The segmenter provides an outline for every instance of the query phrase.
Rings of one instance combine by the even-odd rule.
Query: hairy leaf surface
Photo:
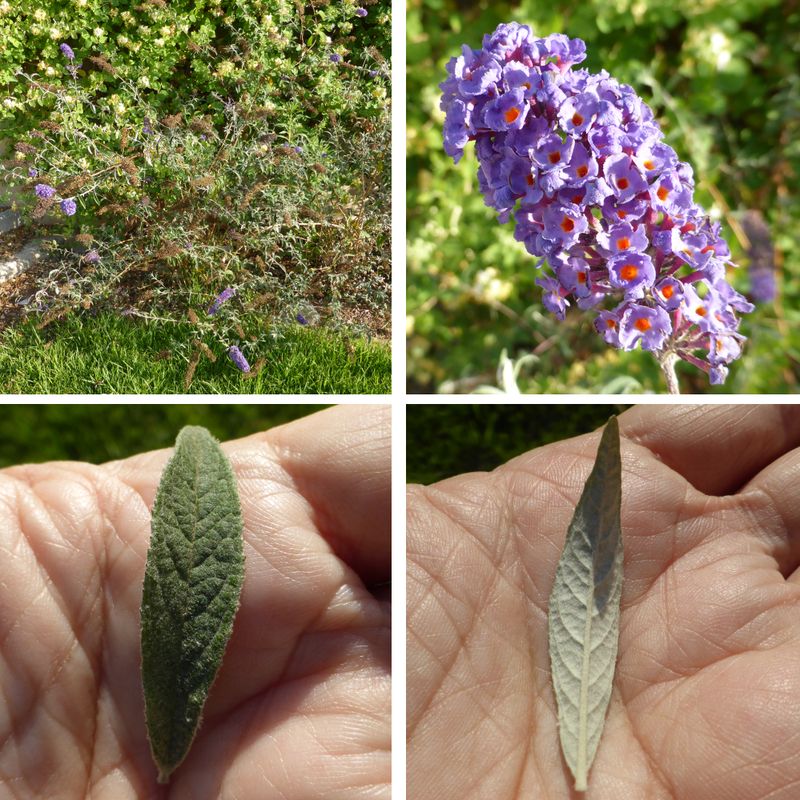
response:
[[[622,542],[620,520],[621,488],[621,468],[618,423],[613,416],[604,429],[593,469],[587,481],[569,528],[549,602],[549,644],[553,683],[558,707],[559,731],[564,757],[575,778],[575,788],[581,792],[587,790],[587,776],[598,746],[611,693],[619,636],[619,608],[622,584]]]
[[[244,570],[241,511],[234,475],[218,443],[205,428],[187,425],[178,435],[175,452],[165,469],[159,485],[152,514],[152,531],[146,566],[141,613],[142,676],[147,726],[152,753],[159,771],[158,780],[164,784],[186,755],[200,723],[202,709],[222,660],[238,606]]]

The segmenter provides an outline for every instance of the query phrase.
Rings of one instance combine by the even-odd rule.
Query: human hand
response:
[[[606,724],[589,778],[588,800],[789,800],[800,795],[800,509],[796,496],[800,478],[800,406],[649,406],[633,408],[620,417],[622,440],[622,525],[625,554],[619,656]],[[533,450],[490,473],[465,474],[428,487],[408,487],[408,800],[555,800],[579,796],[561,755],[547,644],[547,604],[566,531],[596,454],[599,432]]]
[[[128,798],[270,798],[388,798],[390,794],[390,609],[380,585],[390,579],[390,434],[388,406],[342,406],[223,446],[236,474],[244,521],[245,579],[233,633],[194,744],[168,786],[158,786],[146,736],[140,672],[139,615],[151,510],[161,473],[171,451],[158,451],[103,466],[60,462],[0,471],[0,540],[4,553],[0,592],[0,684],[4,700],[0,726],[0,797],[117,800]]]

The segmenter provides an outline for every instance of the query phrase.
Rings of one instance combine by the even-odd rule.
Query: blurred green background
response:
[[[611,404],[571,405],[442,404],[432,405],[407,405],[406,422],[407,458],[407,482],[427,484],[465,472],[491,470],[518,455],[539,446],[593,431],[607,422],[610,416],[624,411],[629,405]]]
[[[0,467],[52,460],[77,460],[99,463],[173,445],[178,432],[185,424],[203,425],[221,441],[254,433],[303,417],[325,407],[321,405],[266,405],[262,404],[186,405],[50,405],[3,405],[0,417]]]
[[[445,64],[464,42],[475,48],[498,23],[512,20],[531,25],[537,35],[559,32],[586,40],[588,57],[582,65],[594,72],[604,68],[621,81],[631,84],[654,110],[671,145],[693,165],[698,184],[696,199],[722,220],[735,259],[742,267],[730,275],[738,291],[749,293],[747,238],[740,222],[744,211],[758,211],[770,229],[774,251],[767,246],[778,273],[779,297],[746,316],[741,330],[750,338],[743,358],[734,364],[724,387],[709,387],[707,377],[693,366],[678,365],[682,392],[796,392],[800,373],[800,212],[800,4],[795,0],[696,0],[557,0],[553,3],[432,0],[409,0],[407,45],[408,375],[410,392],[470,392],[483,385],[494,386],[503,349],[517,368],[517,384],[523,392],[666,391],[653,357],[640,351],[625,353],[607,347],[592,328],[590,317],[574,310],[562,324],[542,309],[534,261],[513,238],[511,224],[500,226],[479,193],[473,145],[457,167],[442,151],[438,84],[445,78]]]

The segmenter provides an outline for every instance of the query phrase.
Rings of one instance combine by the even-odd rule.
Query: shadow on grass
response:
[[[32,322],[0,332],[0,390],[6,393],[35,394],[164,394],[183,393],[189,358],[173,350],[175,341],[192,342],[191,327],[178,323],[145,323],[104,313],[95,317],[73,316],[39,331]],[[264,366],[251,378],[238,371],[220,347],[215,362],[203,357],[196,367],[188,394],[378,394],[391,392],[391,357],[389,344],[358,339],[322,329],[297,327],[263,349]]]

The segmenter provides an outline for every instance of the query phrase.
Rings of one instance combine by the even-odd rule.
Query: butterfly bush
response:
[[[441,84],[445,151],[458,163],[469,141],[475,142],[480,190],[503,224],[514,214],[514,237],[553,271],[537,279],[545,307],[562,320],[571,304],[594,314],[594,327],[609,345],[628,351],[639,346],[659,357],[671,391],[678,391],[673,366],[678,357],[708,372],[712,384],[724,383],[730,362],[740,355],[743,340],[737,315],[754,309],[725,279],[731,254],[718,226],[693,199],[693,171],[665,141],[651,110],[628,85],[621,84],[603,70],[598,74],[572,67],[585,59],[585,42],[558,33],[538,39],[527,26],[508,22],[484,37],[480,51],[467,46],[446,65],[450,77]]]

